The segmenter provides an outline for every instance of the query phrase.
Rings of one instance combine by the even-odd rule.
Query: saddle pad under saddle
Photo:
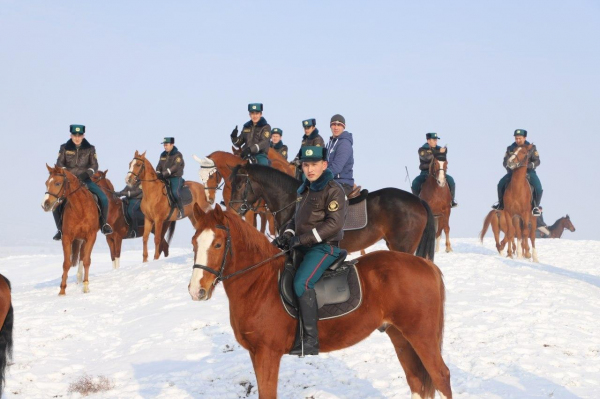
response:
[[[318,313],[318,319],[321,320],[331,319],[343,316],[352,312],[358,308],[362,302],[362,289],[356,266],[356,261],[350,261],[334,271],[327,270],[319,281],[315,285],[315,290],[317,295]],[[294,293],[293,284],[295,270],[292,268],[285,268],[282,274],[279,276],[280,294],[284,308],[291,317],[296,318],[298,314],[297,305],[297,301]]]
[[[179,193],[182,203],[183,206],[189,205],[192,201],[193,199],[191,191],[189,187],[184,183],[180,189]],[[173,199],[171,197],[170,188],[168,188],[165,184],[165,188],[169,194],[167,196],[171,207],[175,207],[177,206],[173,203]]]
[[[345,231],[362,229],[366,226],[368,221],[367,212],[367,201],[366,199],[358,203],[349,205],[343,230]]]

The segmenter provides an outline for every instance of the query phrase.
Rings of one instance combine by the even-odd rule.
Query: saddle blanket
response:
[[[359,197],[351,199],[349,203],[347,214],[343,230],[345,231],[356,230],[364,228],[368,224],[367,205],[367,201],[366,199],[368,191],[363,189]]]

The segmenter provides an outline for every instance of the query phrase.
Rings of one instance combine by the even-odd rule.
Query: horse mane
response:
[[[563,219],[566,219],[566,217],[560,217],[559,219],[555,221],[556,222],[547,228],[550,230],[554,230],[559,227],[560,224]]]
[[[279,252],[270,242],[267,237],[254,227],[245,221],[236,213],[230,210],[222,212],[228,223],[230,231],[232,236],[243,237],[243,239],[239,239],[238,242],[245,246],[245,249],[253,253],[263,254],[265,258],[275,255]],[[214,217],[214,211],[209,212],[213,217],[214,225],[219,224]]]
[[[232,182],[241,167],[244,167],[247,172],[261,185],[270,184],[281,188],[283,192],[291,192],[295,193],[300,186],[301,182],[293,177],[288,175],[285,173],[271,167],[257,164],[249,164],[245,165],[239,165],[234,168],[230,177],[230,181]]]

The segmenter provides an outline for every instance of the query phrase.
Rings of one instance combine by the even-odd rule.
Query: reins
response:
[[[137,180],[142,182],[146,181],[147,182],[160,180],[158,177],[154,179],[141,179],[139,176],[145,168],[145,159],[134,157],[134,160],[138,160],[142,162],[142,166],[137,174],[132,171],[128,171],[128,174],[132,174]]]
[[[68,188],[66,187],[70,186],[70,182],[65,172],[57,175],[63,177],[63,184],[57,195],[46,191],[45,194],[58,198],[52,208],[53,209],[58,205],[64,201],[67,197],[73,194],[85,185],[79,182],[79,186],[74,190],[70,192],[67,192]],[[60,194],[64,191],[64,195]]]

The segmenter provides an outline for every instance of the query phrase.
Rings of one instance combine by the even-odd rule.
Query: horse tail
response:
[[[479,235],[480,240],[483,244],[483,240],[485,235],[486,234],[490,224],[493,216],[494,216],[495,211],[491,210],[493,211],[490,211],[484,220],[483,228],[482,229]]]
[[[80,253],[81,247],[83,243],[81,240],[75,239],[72,243],[71,250],[72,248],[71,259],[71,267],[74,267],[78,265],[80,258]]]
[[[0,395],[1,397],[5,382],[5,371],[9,361],[12,357],[13,343],[13,331],[14,317],[12,303],[11,303],[3,325],[0,331]],[[6,277],[2,276],[8,285],[10,290],[10,281]]]
[[[166,238],[167,243],[170,245],[172,239],[174,234],[176,225],[176,221],[172,221],[169,225],[167,233]]]
[[[436,226],[436,222],[431,210],[429,206],[426,201],[420,200],[422,204],[425,208],[427,213],[427,222],[420,241],[415,255],[429,260],[434,261],[435,247]]]

